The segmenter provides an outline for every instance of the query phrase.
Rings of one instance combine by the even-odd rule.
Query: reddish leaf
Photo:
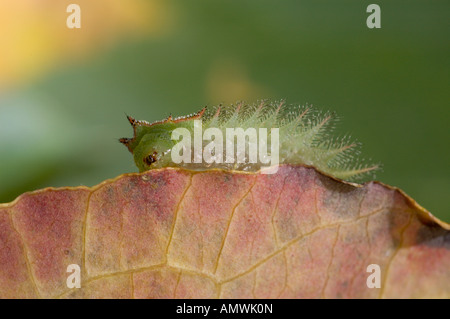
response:
[[[194,172],[177,169],[152,170],[141,174],[127,174],[89,189],[84,187],[42,190],[22,195],[13,203],[0,205],[0,298],[60,297],[79,298],[254,298],[384,298],[450,297],[450,225],[438,220],[399,190],[376,182],[360,185],[345,183],[323,175],[312,168],[300,166],[283,166],[273,175],[218,171]],[[71,263],[81,266],[81,288],[67,288],[66,281],[70,274],[66,270]],[[366,270],[370,264],[379,264],[381,272],[381,288],[367,288],[367,278],[372,274]]]

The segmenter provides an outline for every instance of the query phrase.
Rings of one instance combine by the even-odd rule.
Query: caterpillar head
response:
[[[206,108],[193,115],[186,117],[182,117],[174,119],[170,116],[165,120],[152,123],[136,120],[130,116],[126,116],[132,126],[134,134],[133,138],[122,138],[118,140],[126,146],[133,155],[135,163],[141,173],[150,169],[159,168],[169,166],[173,166],[171,159],[171,150],[176,143],[171,136],[174,129],[181,127],[189,128],[193,121],[189,120],[200,118],[203,114]]]

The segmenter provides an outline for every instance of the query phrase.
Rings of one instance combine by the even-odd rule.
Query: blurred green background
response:
[[[9,202],[23,192],[50,186],[90,186],[123,173],[136,171],[131,155],[116,139],[131,136],[132,132],[124,113],[150,122],[172,115],[184,115],[198,110],[205,105],[267,98],[284,99],[293,104],[311,104],[320,109],[333,110],[342,118],[337,133],[349,133],[363,144],[363,156],[383,164],[383,170],[377,174],[377,179],[402,189],[439,218],[450,223],[449,118],[450,1],[375,1],[381,8],[381,29],[368,29],[366,7],[373,2],[328,0],[294,1],[235,0],[219,1],[117,0],[41,1],[38,8],[33,0],[16,2],[2,0],[0,4],[0,159],[0,202]],[[68,29],[65,24],[68,13],[64,10],[71,1],[81,6],[82,29]]]

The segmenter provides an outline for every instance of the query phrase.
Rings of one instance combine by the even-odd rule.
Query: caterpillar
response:
[[[324,173],[340,179],[353,181],[375,171],[379,166],[363,164],[358,158],[360,143],[352,142],[348,136],[338,138],[330,135],[338,118],[333,112],[322,112],[307,106],[286,105],[284,101],[276,102],[261,101],[253,104],[238,103],[235,105],[206,107],[196,113],[183,117],[172,118],[171,116],[164,120],[151,123],[137,120],[128,115],[127,118],[133,128],[134,137],[118,139],[133,155],[135,163],[140,172],[155,168],[170,167],[182,167],[197,170],[216,168],[228,170],[257,171],[266,166],[270,157],[277,155],[277,164],[300,164],[312,166]],[[239,144],[239,136],[236,132],[243,134],[243,148],[238,149],[233,143],[237,137]],[[251,151],[258,150],[257,143],[260,151],[266,149],[258,162]],[[207,149],[210,155],[209,160],[202,158]],[[255,140],[250,133],[259,133]],[[186,139],[194,137],[194,143]],[[179,160],[181,155],[185,161]],[[230,130],[236,135],[229,134]],[[179,141],[181,136],[183,143]],[[276,143],[277,149],[273,149]]]

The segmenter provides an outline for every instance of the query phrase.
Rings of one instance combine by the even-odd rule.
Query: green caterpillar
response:
[[[355,180],[377,169],[379,165],[365,165],[357,162],[358,148],[359,144],[350,142],[349,138],[334,138],[329,135],[337,118],[331,113],[321,113],[309,107],[286,106],[283,101],[274,103],[264,101],[257,104],[240,104],[227,106],[206,107],[197,113],[184,117],[173,118],[170,116],[164,120],[152,123],[136,120],[129,116],[127,117],[134,130],[134,138],[122,138],[118,140],[129,149],[140,172],[155,168],[170,167],[181,167],[198,170],[217,168],[229,170],[256,171],[266,166],[269,157],[277,155],[279,164],[301,164],[313,166],[325,173],[340,179]],[[260,133],[259,141],[246,134],[242,140],[245,145],[244,151],[237,150],[235,146],[229,143],[234,142],[234,137],[227,135],[231,128],[240,128],[242,133]],[[266,147],[269,151],[256,162],[252,152],[257,149],[256,144],[260,141],[260,149]],[[194,138],[194,144],[186,142],[185,135],[180,143],[180,132]],[[207,148],[213,159],[206,160],[201,158]],[[175,152],[178,157],[181,153],[187,161],[174,160]],[[221,160],[221,149],[226,149],[227,157]],[[195,140],[200,136],[201,140],[199,145]],[[279,149],[274,149],[275,143]],[[227,137],[222,138],[219,133]]]

